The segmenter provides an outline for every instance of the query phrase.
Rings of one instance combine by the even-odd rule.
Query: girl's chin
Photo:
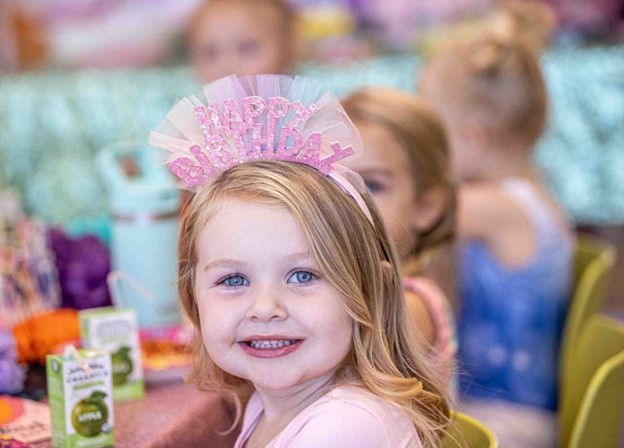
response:
[[[256,371],[248,376],[247,379],[253,384],[256,389],[270,391],[274,391],[285,390],[299,384],[300,378],[287,375],[280,375],[278,371],[273,370],[271,371],[260,372]]]

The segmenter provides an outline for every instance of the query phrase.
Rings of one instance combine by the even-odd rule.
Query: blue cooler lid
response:
[[[98,155],[97,162],[99,170],[104,180],[108,194],[110,210],[113,215],[130,217],[140,215],[167,215],[177,212],[180,206],[181,198],[180,192],[175,185],[175,179],[166,167],[158,162],[156,155],[157,151],[148,146],[125,144],[117,144],[102,149]]]

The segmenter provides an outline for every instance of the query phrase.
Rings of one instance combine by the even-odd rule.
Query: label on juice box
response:
[[[97,448],[114,446],[114,428],[112,390],[112,372],[111,357],[109,353],[86,350],[75,351],[79,356],[70,354],[58,355],[47,355],[46,360],[47,381],[52,425],[52,446],[67,448]]]
[[[139,337],[139,330],[136,315],[133,310],[108,307],[84,310],[79,312],[82,343],[84,347],[109,351],[111,355],[113,374],[113,397],[120,400],[141,398],[144,394],[143,370],[141,364],[141,349]]]

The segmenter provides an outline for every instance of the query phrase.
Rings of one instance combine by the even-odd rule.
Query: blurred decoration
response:
[[[29,444],[18,440],[9,436],[0,436],[0,448],[30,448],[33,446]]]
[[[50,231],[51,246],[56,256],[56,265],[61,288],[61,306],[79,310],[96,307],[111,306],[111,300],[106,282],[106,278],[110,270],[110,256],[107,248],[99,239],[91,235],[87,235],[77,238],[71,238],[58,227]]]
[[[394,0],[379,1],[352,0],[353,5],[360,19],[363,32],[370,35],[379,42],[382,48],[391,51],[403,51],[415,48],[425,34],[435,28],[462,21],[473,19],[486,13],[496,4],[496,0],[442,0],[430,1]]]
[[[357,19],[352,13],[347,0],[322,0],[312,1],[306,0],[294,1],[289,2],[294,6],[300,16],[301,26],[301,31],[304,38],[311,40],[347,35],[355,31],[357,24]]]
[[[143,67],[179,62],[183,57],[182,37],[193,13],[202,0],[3,0],[0,4],[0,72],[49,68],[106,68]],[[482,16],[507,0],[286,0],[299,13],[307,57],[317,61],[341,61],[361,58],[382,51],[401,52],[421,48],[423,37],[441,27],[471,21]],[[567,0],[542,0],[555,10],[559,26],[555,34],[555,45],[575,46],[598,42],[612,43],[623,37],[622,0],[571,1]]]
[[[52,252],[48,248],[44,225],[38,221],[24,216],[18,196],[11,190],[0,190],[0,328],[9,328],[38,313],[54,309],[59,305],[60,294],[56,269]]]
[[[51,446],[51,433],[50,406],[45,403],[41,403],[28,399],[20,397],[0,396],[0,443],[0,448],[42,448]]]
[[[146,383],[151,384],[180,380],[189,372],[192,359],[189,349],[195,330],[189,322],[187,325],[164,327],[158,329],[142,330],[140,334],[141,338],[142,364]]]
[[[49,51],[46,34],[39,19],[24,6],[24,2],[16,0],[6,0],[0,3],[0,72],[39,69],[44,68],[48,63]]]
[[[344,40],[347,33],[361,41],[375,42],[375,47],[384,51],[401,52],[421,48],[423,44],[422,40],[429,34],[450,26],[470,23],[496,9],[505,8],[509,0],[301,0],[289,0],[301,14],[304,26],[304,34],[322,40],[329,37],[327,45],[331,45],[338,28]],[[564,46],[575,46],[598,42],[612,43],[622,39],[623,24],[621,0],[572,1],[568,0],[542,0],[543,3],[551,7],[555,14],[557,25],[555,43]],[[520,0],[516,4],[524,3]]]
[[[44,366],[46,354],[62,352],[65,346],[69,344],[78,345],[80,337],[78,316],[76,310],[64,308],[53,311],[39,314],[21,323],[13,328],[13,335],[17,344],[18,360],[22,363],[38,363]]]
[[[621,0],[603,0],[581,1],[559,0],[544,0],[544,2],[552,6],[556,12],[559,24],[558,39],[561,44],[568,44],[581,45],[588,42],[597,41],[614,41],[622,31],[623,19],[623,5]]]
[[[361,59],[379,52],[375,44],[359,32],[359,19],[349,0],[291,0],[290,3],[298,13],[300,34],[302,39],[303,55],[303,60],[312,60],[320,62],[341,62]]]
[[[81,68],[144,67],[166,62],[175,43],[175,38],[184,27],[190,14],[201,0],[119,0],[113,2],[106,0],[9,0],[0,5],[0,18],[6,16],[5,22],[9,25],[4,33],[4,42],[13,42],[13,60],[18,59],[8,68],[41,68],[41,62],[44,58],[52,68]]]
[[[17,363],[17,353],[15,340],[9,330],[0,329],[0,394],[12,394],[20,392],[22,390],[25,378],[25,372]],[[0,417],[0,424],[3,422]]]

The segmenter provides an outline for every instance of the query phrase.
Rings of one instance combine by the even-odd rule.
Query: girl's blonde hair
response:
[[[438,49],[425,69],[440,107],[456,120],[474,119],[491,139],[501,145],[514,141],[531,148],[544,131],[547,114],[547,100],[546,87],[539,64],[540,44],[526,37],[526,27],[519,19],[522,9],[507,13],[510,19],[505,21],[485,20],[465,36],[458,36]]]
[[[441,121],[431,107],[418,97],[395,89],[376,87],[368,87],[357,90],[342,101],[343,107],[351,119],[357,124],[372,124],[380,126],[390,133],[407,154],[415,190],[417,197],[433,190],[440,190],[443,194],[445,203],[442,212],[429,228],[422,231],[416,240],[416,245],[412,248],[408,261],[417,259],[423,254],[453,241],[456,227],[456,185],[450,160],[450,150],[445,130]]]
[[[219,203],[230,198],[286,207],[296,219],[305,235],[311,252],[325,278],[341,294],[345,310],[353,321],[353,342],[349,353],[337,373],[337,384],[351,383],[364,387],[402,410],[413,422],[425,446],[437,446],[440,436],[449,422],[449,408],[407,326],[401,278],[397,268],[399,264],[377,210],[367,193],[362,194],[374,219],[373,226],[354,200],[320,172],[306,165],[274,161],[257,161],[236,166],[223,173],[193,198],[182,219],[178,251],[178,290],[184,308],[197,330],[197,337],[193,344],[194,362],[190,380],[200,386],[212,386],[230,391],[237,405],[236,423],[240,420],[241,406],[237,397],[249,391],[250,385],[248,381],[231,375],[219,368],[208,356],[201,338],[201,327],[195,296],[196,245],[199,233],[213,215]]]

